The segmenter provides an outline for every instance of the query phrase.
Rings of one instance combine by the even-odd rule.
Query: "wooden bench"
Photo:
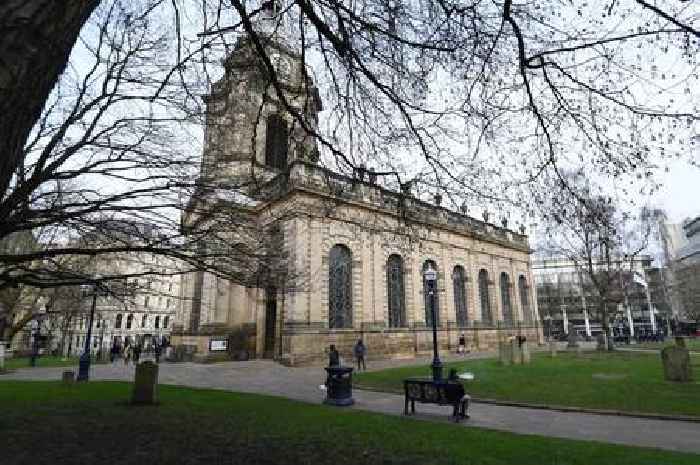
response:
[[[451,417],[456,423],[470,416],[467,413],[470,398],[466,393],[462,384],[456,380],[443,380],[435,381],[431,378],[409,378],[404,380],[405,404],[404,415],[409,415],[409,402],[411,407],[411,414],[415,414],[415,402],[426,403],[449,406],[453,406],[453,412]]]

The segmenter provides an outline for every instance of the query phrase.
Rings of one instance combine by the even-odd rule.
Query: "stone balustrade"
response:
[[[269,181],[261,190],[261,197],[265,199],[276,198],[295,189],[308,190],[346,200],[364,203],[394,213],[401,211],[404,218],[409,220],[443,227],[461,234],[467,234],[478,239],[493,242],[520,250],[529,251],[527,236],[474,218],[446,208],[426,202],[412,196],[387,189],[375,183],[342,175],[310,163],[295,161],[290,165],[289,173],[281,173]]]

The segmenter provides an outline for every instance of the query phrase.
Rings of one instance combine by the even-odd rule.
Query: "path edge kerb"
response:
[[[555,411],[592,414],[597,415],[617,416],[634,418],[664,420],[669,421],[679,421],[695,423],[700,423],[700,416],[675,415],[651,413],[588,408],[542,404],[511,401],[506,401],[494,399],[472,397],[470,402],[503,406]],[[353,389],[396,395],[403,395],[399,392],[391,392],[363,387],[353,386]]]

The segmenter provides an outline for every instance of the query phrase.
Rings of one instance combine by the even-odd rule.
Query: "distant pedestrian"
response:
[[[140,359],[141,351],[142,350],[140,345],[136,345],[133,350],[133,356],[134,364],[138,364]]]
[[[358,371],[362,369],[366,370],[365,355],[366,357],[367,348],[363,343],[362,339],[358,339],[357,343],[355,345],[353,350],[355,358],[357,363]]]
[[[331,367],[339,367],[340,365],[340,357],[335,345],[331,344],[329,350],[329,362],[328,366]]]
[[[112,345],[110,352],[110,362],[113,363],[117,360],[121,351],[121,349],[116,343]]]
[[[157,344],[156,344],[154,348],[154,354],[156,363],[159,363],[159,361],[161,353],[161,346]]]
[[[131,357],[132,351],[132,347],[129,345],[128,345],[124,347],[124,363],[127,367],[128,365]]]
[[[459,338],[458,347],[458,353],[459,353],[464,355],[466,351],[466,340],[465,335],[466,334],[462,333]]]

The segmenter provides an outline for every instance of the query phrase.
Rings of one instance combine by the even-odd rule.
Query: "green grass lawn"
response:
[[[76,357],[72,357],[64,359],[63,357],[55,356],[43,355],[36,358],[36,367],[75,367],[77,368],[79,359]],[[5,370],[12,370],[20,368],[30,368],[30,361],[29,357],[19,357],[15,358],[5,359]],[[103,362],[96,362],[93,356],[93,363],[105,363]]]
[[[700,357],[691,357],[695,382],[682,384],[664,381],[660,356],[656,354],[621,352],[609,354],[590,352],[580,356],[570,353],[560,353],[555,359],[543,354],[534,356],[531,365],[501,366],[495,358],[452,363],[446,365],[446,369],[455,368],[460,372],[466,371],[474,373],[475,380],[466,383],[466,389],[473,397],[556,405],[641,412],[700,416]],[[355,386],[390,392],[403,392],[402,379],[411,376],[429,376],[429,367],[413,366],[354,375]]]
[[[160,406],[128,407],[129,383],[99,382],[70,386],[52,382],[28,382],[0,381],[0,431],[3,465],[31,463],[52,465],[94,463],[105,465],[158,464],[276,464],[353,465],[371,464],[550,465],[586,464],[643,465],[698,464],[700,456],[696,455],[596,443],[520,435],[334,408],[256,395],[160,386]]]

